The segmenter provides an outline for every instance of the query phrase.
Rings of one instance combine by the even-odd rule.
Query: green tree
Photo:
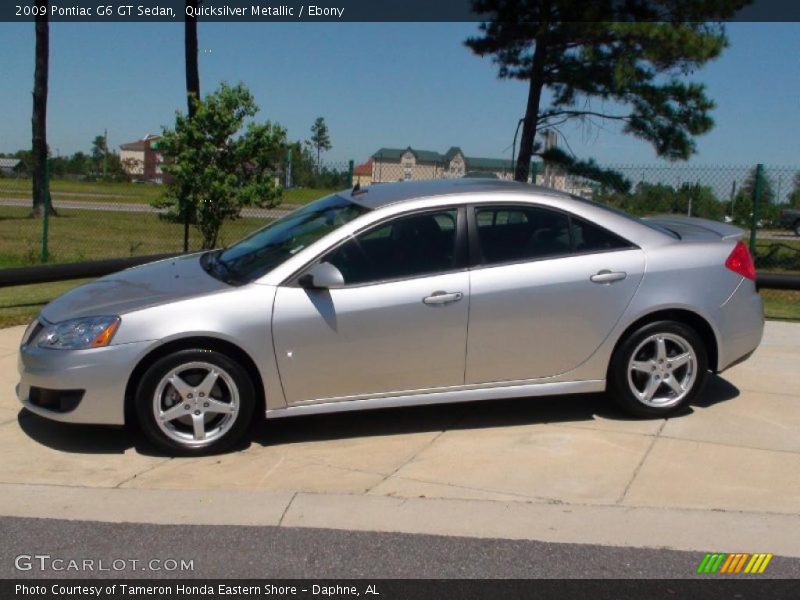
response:
[[[202,100],[195,100],[195,115],[190,118],[184,113],[177,113],[174,129],[164,129],[158,148],[165,160],[162,169],[172,177],[163,199],[154,205],[169,209],[163,218],[182,222],[183,198],[189,198],[185,206],[190,222],[201,232],[203,249],[216,247],[220,229],[225,221],[237,219],[243,206],[273,207],[280,203],[282,190],[277,183],[278,166],[286,147],[286,131],[276,124],[251,122],[245,127],[245,121],[255,116],[258,110],[252,95],[244,85],[229,86],[223,83],[216,91]]]
[[[682,214],[689,214],[691,211],[691,216],[713,220],[721,221],[724,215],[724,208],[722,203],[718,200],[711,187],[686,183],[677,190],[675,200],[675,212]]]
[[[733,200],[733,220],[737,225],[748,228],[752,226],[753,203],[757,169],[753,167]],[[770,180],[765,171],[760,188],[759,220],[763,223],[769,223],[776,220],[779,210],[775,203],[776,197]]]
[[[76,175],[85,175],[89,172],[91,163],[90,158],[85,153],[78,151],[69,158],[67,164],[67,172]]]
[[[714,105],[702,84],[687,81],[685,76],[717,57],[727,45],[724,27],[719,22],[731,16],[750,0],[658,0],[617,3],[593,0],[472,0],[473,11],[488,18],[480,27],[481,36],[467,39],[465,43],[478,56],[491,55],[498,66],[499,77],[527,81],[529,87],[515,177],[519,181],[527,181],[537,131],[546,127],[553,128],[572,119],[621,123],[623,132],[639,137],[653,145],[658,156],[670,159],[687,159],[695,150],[694,137],[710,130],[714,124],[709,114]]]
[[[104,171],[104,161],[107,167],[108,150],[107,143],[107,139],[105,135],[98,135],[93,139],[92,144],[91,156],[94,170],[99,173]]]
[[[319,172],[320,168],[321,151],[331,150],[332,146],[329,135],[328,128],[323,117],[318,117],[315,121],[311,128],[311,143],[316,150],[317,171]]]
[[[794,183],[794,187],[793,191],[788,194],[787,199],[790,207],[796,209],[800,209],[800,172],[795,174]]]

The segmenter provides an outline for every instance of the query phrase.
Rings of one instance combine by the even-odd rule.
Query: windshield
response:
[[[331,232],[368,211],[368,209],[337,195],[332,195],[313,202],[294,212],[273,222],[226,249],[204,255],[203,265],[209,273],[218,278],[243,283],[249,282],[267,273],[291,257]]]

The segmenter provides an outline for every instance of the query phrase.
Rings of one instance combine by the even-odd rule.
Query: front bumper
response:
[[[36,347],[22,346],[19,353],[18,366],[20,377],[17,393],[20,402],[30,411],[41,416],[58,421],[74,423],[124,425],[124,408],[126,387],[133,369],[150,348],[154,342],[137,342],[79,351],[45,349]],[[53,410],[31,402],[31,387],[49,390],[84,390],[83,394],[76,406],[67,411]]]

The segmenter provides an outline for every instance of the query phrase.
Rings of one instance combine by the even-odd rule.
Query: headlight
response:
[[[42,348],[76,350],[103,347],[109,344],[120,323],[120,318],[116,316],[109,317],[89,317],[70,320],[48,325],[31,342]]]

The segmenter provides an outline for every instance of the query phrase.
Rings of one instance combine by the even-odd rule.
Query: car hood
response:
[[[46,306],[41,313],[43,318],[51,322],[87,316],[119,315],[148,307],[194,296],[202,295],[225,289],[231,289],[229,285],[212,277],[204,271],[200,263],[200,253],[147,264],[119,272],[78,287],[57,298]]]

